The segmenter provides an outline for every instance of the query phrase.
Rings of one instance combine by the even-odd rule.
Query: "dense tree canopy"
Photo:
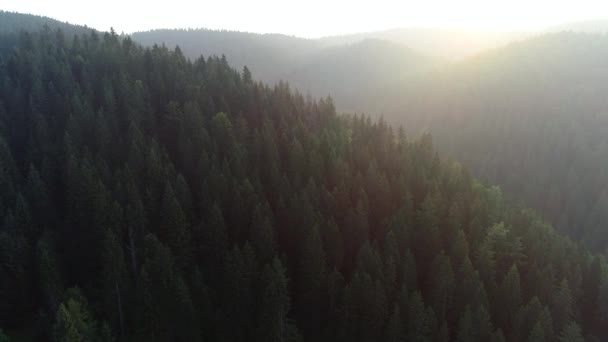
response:
[[[291,91],[285,82],[270,87],[252,80],[248,72],[238,73],[221,57],[186,59],[179,48],[143,48],[112,33],[81,35],[68,40],[60,31],[45,30],[5,40],[0,59],[0,324],[9,336],[31,332],[31,339],[61,341],[379,341],[524,341],[546,338],[600,340],[608,338],[608,270],[604,259],[591,254],[557,233],[530,210],[512,206],[504,199],[499,188],[480,184],[459,164],[438,158],[429,134],[413,141],[384,123],[363,116],[338,116],[330,99],[311,100]]]
[[[604,61],[608,58],[608,39],[600,28],[606,25],[605,21],[558,26],[539,36],[500,34],[478,37],[473,33],[425,30],[393,30],[307,40],[288,36],[201,30],[156,30],[134,34],[134,39],[145,45],[164,42],[170,46],[180,45],[188,56],[193,57],[203,53],[225,54],[230,62],[239,66],[248,65],[256,78],[272,83],[281,79],[288,80],[292,86],[315,95],[331,94],[339,111],[383,114],[390,123],[404,125],[410,134],[418,136],[423,131],[431,131],[441,153],[463,163],[475,176],[501,186],[508,196],[521,201],[539,211],[560,231],[602,253],[608,251],[608,236],[605,232],[608,219],[608,190],[606,186],[608,152],[606,102],[605,95],[608,76]],[[434,58],[440,55],[449,61],[467,54],[516,41],[507,46],[484,52],[450,65]],[[566,30],[596,32],[592,34],[561,32]]]

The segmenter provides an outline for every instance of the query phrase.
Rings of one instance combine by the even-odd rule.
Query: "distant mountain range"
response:
[[[395,29],[323,38],[320,40],[326,44],[340,44],[351,43],[367,39],[379,39],[405,45],[421,54],[438,58],[448,61],[458,60],[478,53],[484,50],[501,46],[513,41],[523,39],[531,35],[529,32],[488,32],[468,30],[442,29],[426,28],[397,28]]]
[[[199,56],[224,55],[231,64],[238,68],[248,67],[256,79],[269,83],[276,83],[284,79],[303,93],[318,97],[331,95],[341,111],[356,111],[362,95],[370,89],[375,89],[402,79],[414,73],[426,70],[443,60],[436,57],[425,55],[405,45],[389,40],[363,36],[359,39],[347,37],[340,41],[337,37],[313,40],[275,34],[258,34],[228,31],[200,30],[157,30],[135,33],[130,37],[145,46],[164,44],[172,48],[178,45],[185,55],[193,59]]]

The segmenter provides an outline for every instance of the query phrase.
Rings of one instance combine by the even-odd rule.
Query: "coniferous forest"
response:
[[[0,316],[0,341],[499,341],[602,341],[608,339],[608,266],[605,260],[557,233],[533,211],[507,202],[498,187],[477,182],[461,164],[439,157],[428,134],[414,138],[382,121],[359,115],[338,115],[330,98],[313,99],[294,92],[285,82],[271,86],[255,81],[247,68],[237,72],[221,57],[186,58],[179,48],[143,47],[113,32],[70,35],[49,29],[0,35]]]
[[[597,32],[550,32],[521,38],[497,49],[484,48],[483,52],[452,63],[444,63],[433,51],[433,38],[418,31],[418,42],[409,40],[407,33],[386,35],[379,31],[368,36],[385,39],[373,41],[347,36],[314,40],[243,33],[196,30],[153,30],[132,34],[133,39],[145,46],[152,46],[154,42],[165,43],[170,47],[180,46],[188,57],[225,53],[230,63],[242,67],[247,62],[255,78],[272,83],[280,78],[270,70],[285,70],[295,59],[303,65],[284,75],[293,87],[319,95],[330,94],[338,111],[364,112],[377,117],[383,114],[388,123],[403,126],[409,134],[416,136],[426,131],[432,133],[438,153],[460,161],[475,176],[501,187],[507,196],[535,209],[560,232],[582,242],[593,251],[608,255],[608,235],[605,230],[608,219],[608,114],[606,96],[608,89],[608,35]],[[353,44],[329,45],[331,40],[352,40]],[[501,39],[496,37],[487,42],[498,43]],[[449,35],[444,32],[438,36],[448,39]],[[454,59],[458,52],[450,50],[450,54]],[[458,45],[458,37],[449,39]],[[392,45],[406,50],[389,49]],[[299,55],[298,60],[287,53]]]

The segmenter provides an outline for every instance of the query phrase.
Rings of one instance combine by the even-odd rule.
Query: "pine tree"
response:
[[[263,261],[269,260],[275,252],[275,235],[272,220],[269,213],[269,209],[261,204],[258,204],[254,210],[251,224],[250,233],[252,243],[256,251],[257,256]]]
[[[412,294],[410,301],[410,306],[408,316],[408,326],[407,330],[408,334],[408,341],[423,342],[431,341],[430,335],[432,331],[432,328],[429,323],[426,309],[420,293],[417,292]]]
[[[124,311],[124,300],[126,289],[126,266],[122,247],[117,239],[111,229],[106,229],[103,254],[104,294],[105,299],[106,317],[112,318],[112,323],[118,323],[120,335],[124,336],[125,315]]]
[[[229,243],[223,214],[218,204],[215,204],[209,212],[208,221],[202,223],[195,229],[195,237],[199,250],[199,260],[211,274],[219,272],[222,263]]]
[[[178,267],[185,268],[189,263],[191,255],[189,246],[190,234],[187,220],[181,206],[176,197],[172,187],[168,183],[163,197],[161,209],[160,236],[164,241],[167,241],[172,251],[176,256],[176,260]]]
[[[488,311],[484,305],[480,305],[473,313],[473,324],[474,330],[479,341],[487,341],[491,340],[493,329],[492,319]]]
[[[471,311],[468,305],[464,312],[459,321],[458,326],[457,337],[456,341],[460,342],[471,341],[476,341],[477,339],[476,333],[474,330]]]
[[[310,231],[301,248],[301,255],[299,259],[299,263],[300,267],[298,271],[299,277],[295,287],[298,291],[298,298],[302,316],[304,321],[308,322],[306,329],[316,335],[320,333],[321,313],[319,309],[322,305],[322,289],[324,288],[326,280],[326,264],[325,255],[322,242],[316,225]]]
[[[451,244],[450,252],[451,260],[453,260],[456,268],[467,258],[469,257],[469,246],[465,234],[462,230],[458,230],[457,235],[456,233],[455,239]]]
[[[545,342],[546,340],[545,334],[541,324],[537,323],[538,324],[535,324],[526,341],[529,342]]]
[[[437,314],[440,320],[453,317],[453,306],[455,287],[455,279],[454,274],[449,257],[442,253],[435,258],[431,266],[429,289],[431,289],[430,293],[431,305]]]
[[[1,328],[0,331],[0,342],[10,342],[10,340],[6,334],[5,335],[3,331],[2,330]]]
[[[598,324],[597,322],[598,327],[602,327],[608,324],[608,278],[604,277],[602,280],[598,290],[598,313],[597,311],[598,319]],[[602,329],[597,329],[600,330]]]
[[[512,321],[516,314],[521,304],[521,291],[519,273],[516,265],[513,265],[503,280],[499,290],[500,298],[500,308],[496,307],[496,311],[499,324],[508,332],[511,327]]]
[[[575,322],[571,321],[565,326],[560,335],[558,340],[561,342],[583,342],[585,341],[582,335],[581,329],[580,329],[579,325]]]
[[[52,211],[51,200],[49,197],[48,190],[35,167],[30,164],[27,179],[25,195],[28,203],[30,203],[32,212],[37,214],[33,218],[39,230],[43,229],[44,227],[48,227],[54,224],[52,216],[53,216]]]
[[[439,231],[439,221],[438,223],[439,211],[438,194],[428,193],[421,205],[420,209],[416,213],[416,227],[414,253],[422,262],[424,264],[430,265],[435,251],[440,250]]]
[[[54,326],[54,335],[55,341],[77,342],[88,341],[93,341],[96,337],[96,322],[92,319],[88,310],[86,302],[78,289],[70,289],[67,300],[60,304],[58,309],[56,322]]]
[[[572,309],[573,301],[572,296],[567,280],[563,279],[560,283],[558,289],[554,293],[551,309],[553,321],[557,330],[560,331],[566,327],[566,323],[567,325],[573,317],[573,313]]]
[[[172,339],[179,341],[201,341],[201,333],[199,325],[197,323],[197,315],[191,296],[190,291],[182,277],[178,277],[175,282],[173,299],[174,305],[174,313],[171,325],[175,329],[172,329],[174,335]]]
[[[39,228],[34,224],[32,216],[30,211],[30,207],[25,198],[21,193],[17,193],[14,215],[14,228],[18,231],[23,233],[27,237],[31,239],[39,234]]]
[[[258,341],[285,341],[288,334],[288,319],[287,315],[290,307],[287,279],[285,274],[285,270],[279,259],[274,259],[272,263],[265,266],[262,276],[262,280],[263,288],[260,299],[260,311],[258,315],[256,328]]]
[[[57,263],[57,260],[52,239],[48,232],[41,237],[37,243],[36,254],[38,274],[40,281],[40,287],[43,299],[50,314],[57,312],[62,295],[63,288],[60,274]]]
[[[393,309],[392,313],[387,326],[386,339],[387,342],[398,342],[404,340],[404,330],[402,324],[402,319],[400,313],[399,305],[395,305]]]

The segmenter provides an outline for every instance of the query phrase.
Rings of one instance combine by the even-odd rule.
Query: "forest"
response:
[[[539,212],[561,232],[583,242],[591,249],[605,254],[608,250],[608,235],[606,231],[608,219],[608,185],[605,180],[608,175],[608,137],[605,133],[608,128],[608,103],[606,99],[608,71],[604,63],[608,55],[608,35],[563,32],[548,34],[482,54],[430,75],[384,89],[382,97],[377,99],[380,108],[384,108],[388,122],[398,122],[412,129],[422,129],[432,132],[439,150],[469,167],[474,175],[498,185],[512,198],[518,199]]]
[[[557,232],[535,212],[508,199],[499,188],[476,180],[464,165],[439,156],[430,134],[414,137],[382,120],[362,115],[338,114],[331,99],[305,97],[283,82],[270,86],[253,79],[250,69],[234,70],[224,57],[186,58],[180,48],[144,47],[112,31],[71,35],[48,27],[39,31],[0,34],[0,328],[0,341],[500,341],[600,341],[608,339],[608,267],[605,259]]]
[[[132,38],[145,46],[164,43],[171,48],[178,44],[189,57],[226,52],[227,59],[241,66],[247,64],[255,78],[268,82],[287,79],[291,86],[314,96],[332,96],[338,112],[365,113],[376,119],[382,117],[394,127],[403,126],[409,135],[417,136],[426,131],[433,135],[438,152],[445,157],[459,161],[481,180],[500,186],[508,197],[536,210],[559,231],[584,244],[595,252],[606,254],[608,250],[608,189],[606,180],[608,167],[608,117],[606,96],[608,47],[607,22],[599,20],[552,27],[538,34],[507,34],[472,37],[466,46],[459,46],[463,39],[454,32],[419,30],[394,30],[310,40],[281,36],[281,44],[275,43],[265,35],[197,30],[157,30],[135,33]],[[297,60],[265,58],[261,50],[278,57],[290,53],[299,56]],[[267,70],[293,70],[278,75]],[[241,37],[237,40],[228,39],[235,35]]]

